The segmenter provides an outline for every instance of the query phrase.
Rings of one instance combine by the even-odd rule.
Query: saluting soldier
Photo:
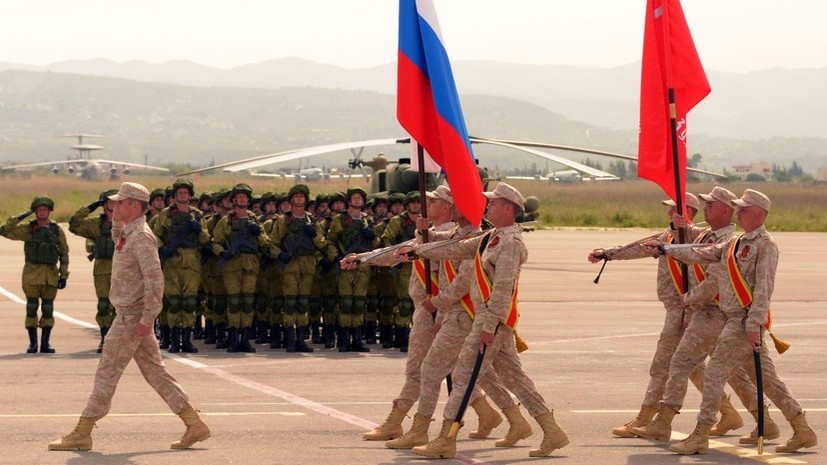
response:
[[[453,458],[456,453],[456,438],[448,435],[471,377],[477,355],[487,347],[478,376],[483,377],[496,365],[502,384],[518,398],[540,425],[545,437],[538,448],[530,450],[529,457],[546,456],[570,443],[568,437],[555,421],[553,414],[522,367],[517,352],[514,332],[519,316],[516,305],[520,269],[527,259],[527,251],[522,239],[522,227],[514,222],[522,207],[524,198],[516,188],[501,182],[494,191],[486,194],[489,199],[488,218],[495,228],[485,235],[436,248],[425,249],[426,244],[413,246],[413,251],[422,257],[434,259],[474,259],[477,272],[476,285],[472,286],[474,301],[480,303],[471,331],[463,344],[456,367],[452,373],[453,389],[443,412],[444,420],[439,436],[427,445],[414,447],[412,451],[416,454],[436,458]],[[403,254],[409,251],[410,247],[403,247],[396,254]]]
[[[338,321],[339,328],[338,345],[340,352],[354,351],[363,352],[371,351],[363,343],[364,319],[365,314],[367,289],[370,278],[370,265],[364,263],[351,270],[338,269],[339,316]],[[348,207],[346,211],[334,217],[328,233],[328,258],[337,263],[348,254],[366,252],[374,248],[376,238],[370,219],[362,210],[367,194],[364,189],[356,187],[348,189],[346,197]],[[325,321],[325,332],[333,332],[332,321]]]
[[[232,211],[217,224],[214,231],[214,242],[218,247],[217,251],[223,268],[225,286],[228,298],[228,309],[227,313],[229,346],[228,352],[255,352],[255,348],[249,342],[252,332],[254,309],[255,290],[261,253],[270,253],[270,243],[253,213],[247,208],[252,197],[252,189],[246,184],[241,183],[234,186],[230,195],[233,207]]]
[[[273,251],[283,268],[283,290],[285,302],[283,314],[284,342],[287,352],[312,352],[314,349],[305,344],[311,290],[318,262],[325,245],[323,226],[312,215],[305,211],[305,206],[309,196],[309,188],[302,184],[296,184],[288,191],[287,198],[291,204],[291,210],[276,221],[271,235]]]
[[[408,342],[414,307],[408,288],[412,271],[412,263],[404,263],[393,268],[399,271],[394,275],[393,282],[396,299],[396,315],[393,323],[396,331],[396,342],[402,352],[408,352]],[[416,221],[420,217],[421,205],[420,195],[418,191],[414,191],[405,195],[404,206],[406,210],[391,219],[381,237],[381,245],[385,247],[402,243],[415,237]]]
[[[70,232],[85,238],[93,244],[89,259],[94,260],[93,271],[93,280],[98,301],[95,320],[99,324],[101,339],[96,353],[101,353],[106,335],[115,317],[115,312],[109,300],[111,281],[112,258],[115,245],[111,236],[114,202],[108,199],[109,196],[116,194],[117,190],[102,191],[97,201],[81,208],[69,218],[69,228]],[[98,207],[103,207],[103,211],[100,215],[90,216]]]
[[[189,179],[177,179],[173,184],[173,203],[159,214],[152,229],[159,242],[159,253],[164,273],[165,284],[164,289],[168,305],[167,314],[167,324],[171,327],[169,352],[197,353],[198,349],[191,342],[196,316],[197,300],[201,279],[201,248],[210,246],[211,239],[202,222],[202,212],[189,204],[194,194],[194,184]]]
[[[764,392],[790,423],[795,433],[786,443],[775,448],[778,453],[792,452],[817,445],[817,436],[807,423],[803,409],[776,372],[773,362],[769,355],[764,336],[771,323],[770,307],[779,255],[777,245],[764,224],[771,208],[771,201],[765,194],[748,188],[740,198],[731,202],[737,209],[737,221],[745,233],[726,242],[700,249],[668,250],[669,256],[688,263],[719,263],[713,279],[707,279],[704,284],[691,290],[685,300],[689,302],[703,301],[718,293],[720,301],[720,308],[728,318],[705,372],[702,402],[694,431],[684,440],[671,446],[670,450],[679,454],[694,454],[708,450],[708,438],[720,405],[724,384],[737,368],[744,368],[754,381],[756,377],[753,352],[759,353]],[[663,252],[662,242],[654,241],[647,244],[659,253]]]
[[[28,354],[38,352],[37,337],[37,326],[42,329],[40,353],[55,353],[55,349],[50,344],[50,336],[54,324],[53,311],[57,290],[65,288],[68,275],[69,249],[64,232],[57,224],[48,218],[54,209],[54,201],[48,197],[42,196],[34,198],[30,206],[30,210],[9,218],[4,225],[0,226],[0,235],[9,239],[24,241],[24,251],[25,263],[22,274],[22,287],[27,300],[25,325],[29,338]],[[21,223],[34,212],[35,218],[27,222]],[[41,311],[41,317],[38,321],[38,307]]]

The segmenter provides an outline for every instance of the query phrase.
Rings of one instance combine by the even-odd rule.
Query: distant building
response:
[[[827,184],[827,167],[820,167],[817,171],[815,182],[819,184]]]
[[[745,181],[750,174],[756,174],[762,176],[765,180],[769,180],[774,172],[774,168],[771,164],[764,162],[757,162],[747,165],[736,165],[732,166],[732,174]]]

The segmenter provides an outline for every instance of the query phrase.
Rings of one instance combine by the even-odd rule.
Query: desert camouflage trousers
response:
[[[97,421],[107,415],[111,407],[111,402],[119,381],[130,360],[134,359],[145,380],[163,399],[174,413],[178,414],[192,407],[187,394],[167,370],[162,359],[155,334],[151,333],[144,338],[135,338],[134,331],[141,318],[140,312],[129,314],[118,314],[106,336],[106,342],[95,375],[93,391],[82,414],[86,418]]]
[[[421,366],[421,383],[419,404],[417,414],[431,418],[434,414],[440,393],[442,382],[454,369],[464,342],[471,330],[474,320],[464,311],[454,311],[446,315],[440,328],[433,341]],[[481,377],[476,384],[471,400],[472,403],[484,391],[501,410],[514,405],[514,401],[509,393],[502,385],[495,370],[490,370],[486,375]]]
[[[696,377],[693,377],[693,382],[703,392],[704,361],[715,348],[719,336],[726,322],[726,316],[717,308],[695,311],[671,360],[668,379],[666,383],[663,399],[664,404],[675,410],[680,411],[686,395],[689,377],[693,374],[700,375],[700,387]],[[733,373],[728,382],[745,407],[752,412],[757,411],[757,391],[755,385],[751,382],[747,373],[742,369],[738,369]]]
[[[527,410],[531,416],[536,417],[549,412],[544,400],[537,390],[533,382],[523,370],[516,348],[515,338],[512,329],[501,324],[495,334],[493,343],[487,348],[479,374],[481,380],[495,370],[504,388],[514,394]],[[448,400],[443,413],[445,419],[454,420],[469,382],[478,353],[480,341],[479,337],[482,326],[482,320],[478,317],[475,321],[471,331],[463,344],[455,369],[452,373],[453,383],[453,390]]]
[[[730,315],[719,337],[718,343],[713,352],[705,373],[703,397],[698,422],[714,425],[723,390],[724,384],[735,370],[743,368],[755,384],[754,350],[747,339],[743,317],[739,315]],[[769,356],[765,336],[760,353],[764,394],[781,410],[786,419],[790,420],[802,412],[800,404],[795,400],[785,384],[776,373],[773,361]]]
[[[684,334],[684,308],[678,305],[663,303],[666,310],[664,322],[650,368],[649,373],[650,377],[642,407],[658,407],[663,397],[667,380],[669,376],[670,364],[674,354]],[[703,373],[700,368],[691,372],[689,378],[698,389],[702,391]]]
[[[393,402],[393,406],[407,413],[420,396],[421,378],[421,367],[424,359],[430,348],[435,337],[433,326],[434,322],[431,314],[422,307],[420,302],[415,302],[412,325],[409,338],[405,370],[405,381],[398,397]]]

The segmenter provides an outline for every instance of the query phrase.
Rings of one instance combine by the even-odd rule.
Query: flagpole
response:
[[[670,42],[669,25],[670,16],[668,10],[669,0],[664,0],[662,4],[662,23],[666,82],[670,122],[672,156],[676,198],[675,198],[677,213],[685,218],[685,194],[682,190],[681,168],[677,129],[677,115],[675,95],[672,79],[671,46]],[[680,262],[682,282],[684,292],[689,292],[688,267],[685,263]],[[686,237],[684,228],[678,228],[678,243],[686,243]]]
[[[427,219],[426,178],[424,156],[424,149],[422,145],[417,142],[418,179],[420,198],[420,216]],[[424,277],[426,294],[429,296],[432,294],[430,260],[426,258],[423,262],[425,273]],[[428,229],[421,231],[422,243],[429,243],[429,238]]]

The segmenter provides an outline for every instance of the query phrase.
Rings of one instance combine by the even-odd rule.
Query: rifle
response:
[[[235,242],[229,244],[225,251],[219,258],[219,266],[225,267],[230,260],[239,253],[243,246],[250,246],[250,248],[255,248],[258,246],[257,237],[250,234],[250,230],[249,227],[244,227]]]
[[[642,245],[646,241],[657,239],[661,233],[657,233],[652,235],[632,242],[616,249],[615,252],[618,252]],[[602,255],[603,263],[599,272],[593,281],[594,284],[598,284],[601,276],[606,265],[610,258],[604,252]]]

